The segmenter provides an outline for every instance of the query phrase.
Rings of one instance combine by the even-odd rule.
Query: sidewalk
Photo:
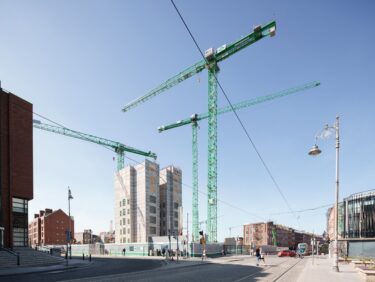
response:
[[[75,259],[70,259],[68,263],[70,264],[66,265],[65,261],[64,263],[52,265],[44,266],[19,266],[8,268],[0,268],[0,277],[3,276],[22,274],[33,273],[43,272],[58,271],[63,271],[68,269],[77,268],[81,268],[90,266],[92,263],[87,260]]]
[[[340,281],[346,282],[345,281],[351,282],[364,281],[361,277],[357,270],[350,264],[346,264],[342,263],[339,264],[339,272],[335,272],[332,268],[333,263],[333,259],[328,258],[328,256],[315,256],[314,260],[310,257],[303,258],[307,260],[302,271],[297,280],[297,282],[308,282],[325,281],[329,282]]]

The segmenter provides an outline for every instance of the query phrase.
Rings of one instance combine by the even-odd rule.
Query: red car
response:
[[[296,256],[296,253],[294,251],[288,250],[283,250],[278,253],[278,257],[280,257],[287,256],[292,257]]]

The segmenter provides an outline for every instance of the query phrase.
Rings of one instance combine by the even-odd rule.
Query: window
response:
[[[130,219],[127,219],[127,223],[130,224]]]
[[[123,233],[125,236],[126,232],[126,228],[123,228]]]
[[[127,204],[130,204],[130,200],[128,198],[127,200]]]
[[[122,202],[120,200],[120,208],[122,206]]]
[[[164,220],[163,222],[163,226],[166,226],[166,222]]]
[[[125,222],[125,218],[123,218],[122,223],[123,225],[127,224]]]
[[[127,210],[128,214],[130,214],[130,209]]]
[[[150,223],[152,224],[156,224],[156,217],[154,216],[150,216]]]
[[[122,235],[122,230],[120,228],[120,235]]]
[[[174,227],[177,228],[178,228],[178,221],[174,221]]]
[[[174,208],[177,209],[179,208],[179,204],[175,202],[174,204]]]
[[[178,212],[174,212],[174,217],[177,218],[178,218]]]
[[[165,202],[163,202],[162,205],[163,208],[167,207],[166,206]]]
[[[152,203],[156,203],[156,197],[152,195],[150,195],[150,202]]]
[[[155,214],[156,214],[156,207],[154,206],[150,206],[150,213]]]
[[[124,208],[122,213],[124,214],[122,215],[126,215],[126,210]]]
[[[124,200],[123,198],[122,205],[125,206],[126,202],[125,198]]]
[[[156,234],[156,227],[150,227],[150,234]]]
[[[120,216],[122,216],[122,211],[120,209]]]

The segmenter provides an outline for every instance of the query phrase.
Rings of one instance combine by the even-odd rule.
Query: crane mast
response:
[[[207,187],[208,199],[207,206],[208,210],[207,227],[208,241],[213,242],[217,242],[217,74],[219,70],[218,63],[228,58],[239,51],[268,36],[274,36],[276,31],[276,22],[272,21],[262,26],[260,25],[254,27],[253,32],[238,40],[230,44],[223,45],[215,50],[211,48],[206,51],[204,59],[169,79],[143,96],[127,104],[122,110],[125,112],[143,103],[185,80],[207,68],[208,71],[208,160],[208,183]]]
[[[208,112],[203,114],[194,114],[189,118],[175,122],[175,123],[164,126],[158,127],[158,131],[161,132],[186,125],[191,123],[192,129],[192,181],[193,185],[192,194],[192,212],[193,216],[192,221],[192,233],[195,238],[199,238],[199,222],[198,195],[198,138],[197,140],[198,121],[208,118]],[[277,92],[269,95],[261,96],[247,100],[243,101],[233,105],[234,110],[238,110],[243,109],[252,106],[286,96],[316,87],[320,85],[320,82],[316,81],[313,81],[308,83]],[[227,106],[221,108],[217,110],[217,115],[219,115],[233,111],[231,106]]]
[[[71,137],[90,142],[104,146],[114,151],[117,155],[117,171],[121,170],[124,166],[124,160],[125,152],[129,152],[135,154],[156,159],[156,154],[150,151],[146,152],[123,144],[122,143],[103,138],[88,134],[73,130],[67,128],[43,123],[38,120],[33,120],[33,127],[36,128],[55,133]]]

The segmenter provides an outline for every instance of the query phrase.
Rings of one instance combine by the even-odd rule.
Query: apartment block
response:
[[[160,236],[165,236],[169,234],[180,234],[182,230],[182,170],[173,166],[169,166],[160,170],[160,179],[159,177],[160,188]]]
[[[135,166],[128,166],[116,173],[115,178],[115,243],[146,242],[153,236],[159,236],[160,232],[160,204],[159,181],[159,164],[145,159],[144,162]]]
[[[67,243],[67,233],[70,229],[72,235],[74,232],[74,220],[71,218],[64,212],[60,209],[54,211],[51,209],[45,209],[34,215],[34,219],[30,222],[28,226],[29,234],[29,246],[52,245],[59,245]]]

